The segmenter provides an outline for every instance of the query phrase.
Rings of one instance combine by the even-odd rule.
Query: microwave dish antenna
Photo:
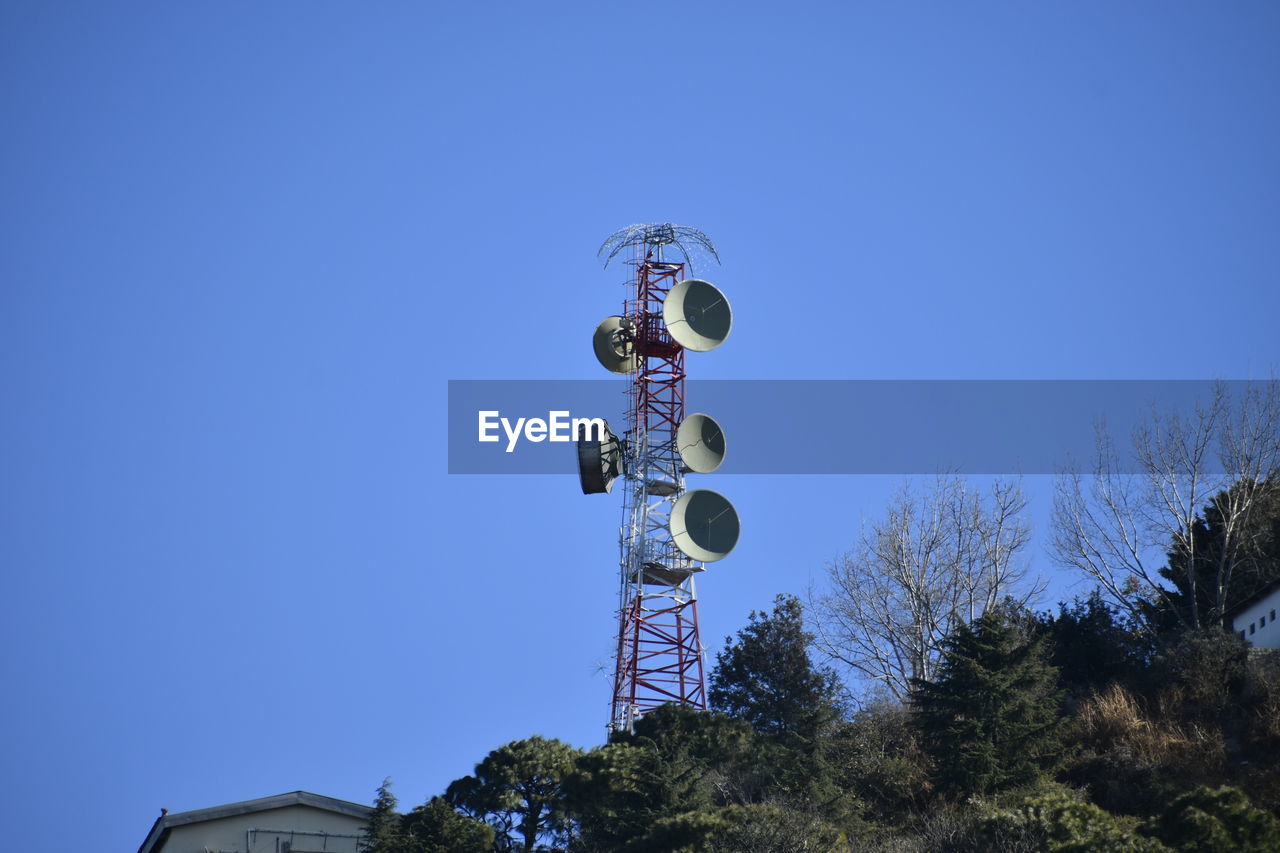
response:
[[[732,327],[732,309],[721,291],[710,283],[699,279],[684,279],[673,286],[663,301],[663,318],[669,334],[679,344],[690,351],[707,352],[723,344]]]
[[[730,502],[717,492],[705,489],[695,489],[684,493],[677,499],[670,512],[668,526],[672,537],[678,549],[692,559],[704,562],[717,561],[727,556],[737,543],[740,532],[740,524],[736,511]]]
[[[723,430],[715,419],[704,413],[694,413],[686,416],[677,429],[676,436],[678,453],[687,471],[698,473],[712,473],[723,463],[726,450],[726,442]]]
[[[599,363],[612,373],[621,374],[635,373],[638,363],[634,345],[635,335],[635,324],[632,318],[614,315],[606,318],[598,325],[593,337],[593,350]]]

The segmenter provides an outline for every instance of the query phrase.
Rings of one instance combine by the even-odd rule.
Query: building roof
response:
[[[246,814],[266,811],[296,805],[303,805],[366,820],[371,816],[373,809],[369,806],[303,791],[293,792],[207,808],[174,813],[162,812],[137,853],[155,853],[160,850],[172,827]]]

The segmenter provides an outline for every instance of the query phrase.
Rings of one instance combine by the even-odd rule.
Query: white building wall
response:
[[[365,824],[361,819],[303,805],[292,805],[274,809],[174,826],[162,849],[162,853],[293,853],[357,853],[357,837]]]
[[[1280,588],[1276,588],[1268,595],[1252,604],[1233,619],[1233,629],[1256,648],[1280,649],[1280,622],[1277,618],[1280,614]]]

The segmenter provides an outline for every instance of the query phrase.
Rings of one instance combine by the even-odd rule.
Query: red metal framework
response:
[[[622,619],[623,641],[620,645],[613,718],[615,728],[628,728],[635,717],[668,702],[706,709],[702,652],[699,639],[696,598],[658,610],[644,608],[644,596],[636,596]]]
[[[672,340],[663,320],[662,305],[668,291],[683,277],[684,265],[646,260],[637,266],[635,299],[627,301],[627,314],[635,323],[634,342],[640,365],[633,384],[632,405],[629,426],[631,432],[645,431],[653,439],[674,432],[684,415],[684,350]]]
[[[661,246],[643,245],[636,254],[632,296],[626,303],[625,315],[633,321],[632,334],[639,365],[632,382],[627,440],[629,469],[622,535],[622,573],[619,607],[619,630],[611,724],[614,730],[629,730],[637,717],[669,701],[705,710],[705,686],[693,575],[702,567],[680,552],[671,541],[667,525],[671,504],[683,490],[683,473],[674,436],[685,414],[684,349],[672,340],[663,321],[662,302],[672,287],[684,277],[685,264],[662,261]]]

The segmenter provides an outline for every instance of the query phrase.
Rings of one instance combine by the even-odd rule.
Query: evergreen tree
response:
[[[1044,638],[1018,624],[1000,610],[989,611],[969,626],[963,626],[944,644],[944,655],[935,682],[916,681],[912,699],[913,713],[927,751],[935,761],[939,786],[953,794],[993,792],[1032,782],[1053,765],[1058,755],[1059,694],[1055,690],[1057,671],[1045,662]]]
[[[497,836],[495,849],[508,850],[511,843],[521,845],[514,848],[528,853],[536,849],[554,848],[567,842],[570,826],[561,789],[562,780],[573,770],[579,751],[557,740],[535,736],[527,739],[514,741],[492,751],[476,768],[475,775],[462,778],[450,784],[445,795],[449,802],[467,814],[492,826]]]
[[[673,813],[666,778],[655,771],[653,758],[644,749],[627,743],[612,743],[585,753],[577,762],[575,770],[565,778],[563,785],[567,809],[577,823],[578,836],[574,849],[583,853],[607,853],[621,848],[627,843],[642,836],[649,825],[659,818]]]
[[[491,827],[481,821],[461,815],[441,797],[433,797],[429,802],[414,809],[402,817],[401,828],[405,853],[489,853],[493,850],[495,835]]]
[[[740,789],[745,770],[756,758],[758,747],[754,733],[746,723],[715,712],[700,712],[687,707],[667,705],[647,714],[635,724],[635,734],[619,737],[618,742],[639,747],[643,752],[650,806],[664,815],[711,807],[728,789]]]
[[[1048,635],[1051,664],[1059,669],[1061,683],[1067,690],[1069,698],[1076,703],[1114,683],[1135,688],[1153,660],[1155,649],[1151,635],[1126,612],[1107,602],[1096,588],[1088,597],[1061,604],[1058,616],[1042,615],[1039,620],[1042,628]]]
[[[391,790],[391,778],[386,778],[377,790],[372,813],[366,826],[360,844],[360,849],[366,853],[402,853],[402,836],[400,830],[400,817],[396,812],[398,802]]]
[[[727,639],[711,676],[710,705],[750,724],[757,732],[759,745],[751,761],[740,762],[720,787],[731,795],[722,798],[721,805],[748,805],[771,804],[816,820],[850,828],[861,824],[862,803],[837,784],[838,773],[829,753],[830,735],[841,715],[837,698],[842,688],[832,670],[814,665],[809,650],[814,637],[804,627],[802,604],[792,595],[778,595],[771,613],[753,612],[735,640]]]
[[[691,811],[669,817],[658,819],[639,837],[622,847],[616,849],[616,853],[714,853],[713,841],[727,829],[728,824],[717,812]]]
[[[1235,607],[1260,590],[1280,579],[1280,478],[1261,482],[1241,481],[1214,497],[1195,520],[1188,535],[1176,537],[1168,552],[1168,564],[1158,573],[1175,588],[1167,594],[1167,604],[1161,602],[1149,609],[1151,621],[1157,630],[1170,631],[1181,625],[1222,626],[1230,629],[1229,616]],[[1234,514],[1230,510],[1237,492],[1256,488],[1257,495],[1246,514]],[[1194,561],[1188,558],[1188,543],[1194,543]]]
[[[755,734],[746,723],[715,712],[702,712],[676,705],[664,705],[637,720],[634,734],[617,734],[609,745],[583,755],[563,785],[568,806],[579,827],[578,849],[611,853],[648,836],[651,828],[664,820],[683,826],[679,818],[692,812],[709,813],[726,800],[756,786],[755,767],[759,754]]]
[[[760,733],[777,737],[793,736],[809,742],[839,715],[836,699],[841,686],[831,669],[815,667],[808,652],[814,636],[804,629],[802,606],[794,596],[777,595],[772,614],[752,612],[747,626],[739,631],[736,641],[726,637],[726,648],[719,653],[710,681],[710,703],[713,708],[747,721]]]
[[[1167,650],[1155,659],[1152,669],[1153,680],[1163,688],[1159,693],[1161,713],[1172,721],[1219,729],[1243,707],[1243,696],[1247,681],[1248,650],[1245,642],[1236,634],[1215,626],[1200,630],[1188,630],[1173,636]]]
[[[730,806],[716,813],[726,825],[712,837],[710,847],[711,853],[847,853],[851,849],[848,833],[813,814],[770,803],[739,806]]]

